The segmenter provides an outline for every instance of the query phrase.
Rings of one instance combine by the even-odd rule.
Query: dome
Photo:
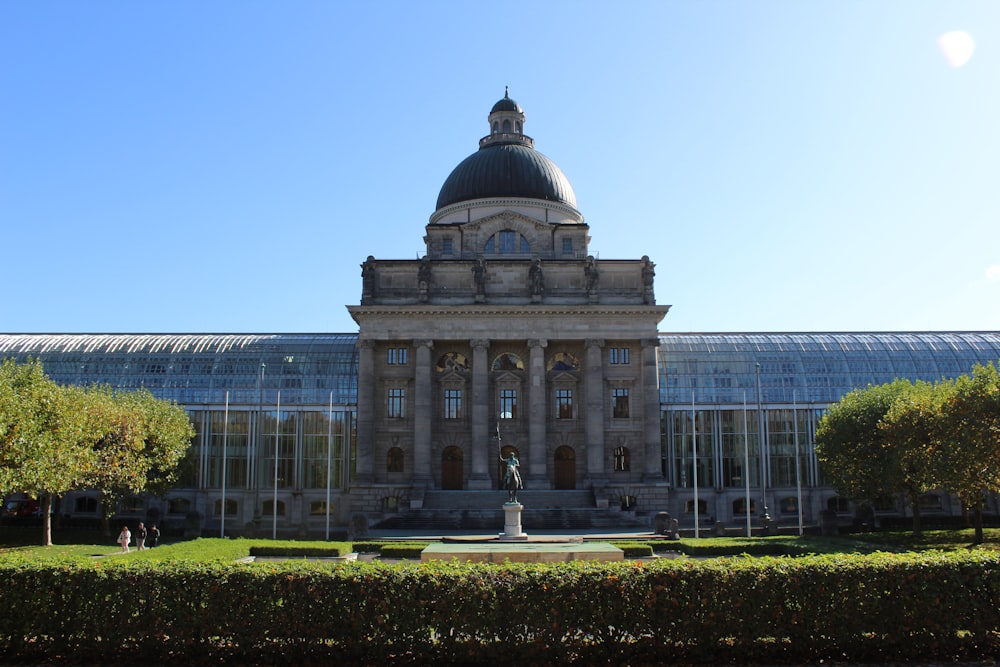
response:
[[[502,111],[511,111],[519,113],[523,113],[523,110],[518,103],[505,94],[505,97],[496,103],[491,110],[491,113]]]
[[[435,207],[439,210],[454,203],[487,198],[521,198],[538,199],[560,203],[576,209],[577,204],[575,194],[566,176],[552,160],[530,147],[514,143],[497,143],[484,147],[464,160],[452,171],[441,188]]]
[[[557,203],[576,209],[577,204],[575,194],[567,178],[554,162],[534,149],[534,140],[523,133],[525,115],[519,104],[510,98],[506,89],[504,97],[494,105],[489,115],[490,134],[480,140],[480,150],[466,158],[452,171],[441,188],[437,201],[437,210],[460,202],[494,198],[515,198],[534,199]]]

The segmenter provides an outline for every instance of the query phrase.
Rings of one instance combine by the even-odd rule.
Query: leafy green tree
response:
[[[194,429],[186,413],[175,404],[155,398],[146,389],[135,392],[115,392],[106,387],[59,386],[47,377],[39,361],[20,364],[5,359],[0,366],[0,492],[24,492],[39,500],[42,507],[43,531],[42,544],[51,545],[51,501],[67,491],[86,488],[100,491],[106,512],[113,511],[123,494],[154,493],[161,494],[175,482],[178,465],[189,448]]]
[[[940,462],[944,485],[961,499],[965,507],[974,511],[975,542],[980,545],[983,541],[982,513],[984,493],[1000,491],[1000,372],[995,364],[975,366],[970,375],[962,376],[955,381],[946,395],[942,396],[944,407],[944,445],[941,451]]]
[[[899,491],[898,471],[894,470],[896,454],[889,445],[884,431],[879,427],[895,401],[913,389],[913,385],[905,380],[897,380],[892,383],[854,390],[844,395],[839,402],[831,405],[818,424],[815,438],[817,455],[826,476],[839,493],[856,501],[864,501],[895,494]]]
[[[879,427],[883,433],[885,446],[892,454],[896,482],[909,503],[912,510],[914,535],[922,535],[921,521],[920,496],[943,485],[941,459],[947,447],[945,412],[945,401],[953,384],[944,380],[938,383],[916,382],[911,390],[897,396]]]
[[[94,464],[92,417],[81,408],[82,389],[61,387],[45,376],[41,363],[35,360],[20,365],[9,359],[0,363],[0,488],[4,493],[22,492],[40,501],[42,521],[42,545],[51,545],[51,510],[53,498],[71,489],[78,488],[93,470]]]
[[[161,494],[171,487],[176,480],[178,465],[188,450],[194,430],[186,413],[177,405],[156,398],[147,390],[128,392],[116,392],[108,387],[94,387],[87,394],[88,411],[96,417],[100,424],[100,435],[94,445],[94,453],[98,462],[86,482],[86,486],[100,491],[103,510],[102,529],[107,535],[110,531],[109,521],[121,499],[127,495],[146,493]]]

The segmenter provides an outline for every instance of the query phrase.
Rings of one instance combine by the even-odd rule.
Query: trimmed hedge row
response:
[[[346,556],[347,548],[343,544],[312,545],[304,546],[279,545],[275,546],[267,545],[250,546],[249,555],[255,557],[288,558],[332,558]]]
[[[204,664],[222,659],[284,663],[297,659],[349,660],[362,664],[510,662],[720,662],[848,660],[941,660],[995,654],[1000,648],[1000,555],[994,553],[936,554],[838,556],[599,563],[593,561],[550,564],[417,564],[351,563],[335,565],[302,562],[156,565],[139,561],[97,562],[85,565],[0,564],[0,591],[0,655],[9,660],[67,658],[105,662],[117,658]]]

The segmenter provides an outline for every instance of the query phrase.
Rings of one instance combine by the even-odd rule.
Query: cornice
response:
[[[496,317],[507,318],[512,317],[541,318],[575,316],[583,316],[591,318],[604,318],[624,316],[665,316],[670,309],[671,305],[595,305],[591,304],[565,305],[526,304],[522,305],[470,305],[466,304],[453,306],[434,304],[414,304],[410,305],[380,305],[346,306],[355,320],[385,317],[446,317],[452,319],[481,319],[485,317]]]
[[[544,208],[562,213],[573,219],[579,224],[584,223],[584,217],[577,209],[560,203],[540,199],[522,198],[488,198],[459,202],[447,206],[434,212],[429,219],[429,224],[436,224],[442,219],[457,212],[486,207],[502,207],[509,208],[521,206],[536,208]]]

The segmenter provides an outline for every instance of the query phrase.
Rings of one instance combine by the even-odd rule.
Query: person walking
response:
[[[152,524],[150,527],[148,536],[149,546],[154,547],[158,546],[158,541],[160,536],[160,532],[156,525]]]
[[[131,534],[127,525],[123,525],[122,530],[117,540],[121,547],[121,551],[124,553],[129,553],[129,546],[131,539]]]
[[[147,531],[144,526],[143,522],[139,522],[136,533],[136,537],[137,549],[141,551],[146,549],[145,543],[147,536]]]

